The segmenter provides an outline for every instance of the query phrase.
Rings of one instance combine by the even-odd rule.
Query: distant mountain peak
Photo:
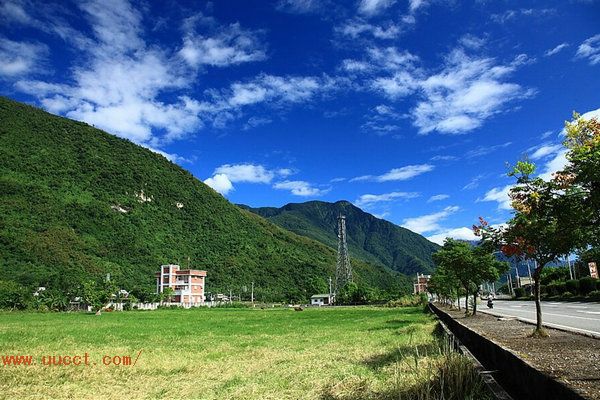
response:
[[[407,274],[431,272],[435,266],[430,255],[439,249],[438,245],[431,242],[422,236],[390,222],[376,217],[362,210],[347,200],[340,200],[333,203],[321,201],[311,201],[303,203],[289,203],[279,208],[271,207],[253,208],[245,206],[243,207],[263,217],[280,226],[299,234],[319,241],[333,248],[337,248],[337,217],[342,211],[347,218],[348,243],[351,256],[369,262],[374,262],[385,266],[393,270]]]

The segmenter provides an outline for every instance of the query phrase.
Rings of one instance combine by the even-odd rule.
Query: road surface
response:
[[[573,328],[600,335],[600,303],[564,302],[542,301],[542,314],[543,322],[569,328]],[[507,316],[519,317],[535,322],[536,318],[535,311],[535,303],[532,301],[516,301],[494,300],[494,307],[491,311],[486,307],[485,300],[478,306],[478,310],[489,311]]]

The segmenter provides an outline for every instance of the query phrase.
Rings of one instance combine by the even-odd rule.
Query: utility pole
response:
[[[530,295],[533,295],[533,283],[531,273],[530,265],[529,260],[527,260],[527,264],[529,280],[530,288]]]
[[[254,307],[254,281],[252,281],[251,284],[251,302]]]
[[[229,302],[232,303],[232,291],[230,288],[230,291]]]
[[[329,303],[331,304],[333,302],[332,293],[332,280],[331,275],[328,279],[329,283]]]
[[[509,293],[511,296],[514,295],[512,283],[512,279],[510,271],[509,271],[507,275],[507,283],[509,287]]]

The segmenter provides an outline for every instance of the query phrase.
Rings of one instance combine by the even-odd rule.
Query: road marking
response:
[[[559,328],[565,329],[568,331],[575,331],[595,335],[596,338],[600,335],[600,331],[587,330],[585,329],[562,325],[553,323],[543,322],[543,325],[552,328]],[[510,317],[519,319],[523,321],[526,321],[535,325],[536,324],[536,320],[531,319],[513,315],[504,315],[504,317]],[[481,312],[488,314],[493,311],[488,312],[484,310]]]
[[[553,313],[543,312],[543,315],[548,316],[566,317],[569,318],[581,319],[595,321],[599,321],[599,319],[597,318],[592,318],[577,316],[562,314]],[[535,313],[535,310],[532,310],[529,309],[525,310],[519,310],[525,313]],[[512,310],[507,310],[505,311],[509,312]],[[518,310],[513,310],[516,311]]]

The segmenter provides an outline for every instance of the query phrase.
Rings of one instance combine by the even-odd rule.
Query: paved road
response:
[[[563,302],[543,301],[542,304],[543,322],[582,330],[600,335],[600,303]],[[488,310],[484,302],[478,306],[478,310],[489,311],[508,316],[520,317],[535,322],[535,303],[532,301],[511,301],[495,300],[493,310]]]

